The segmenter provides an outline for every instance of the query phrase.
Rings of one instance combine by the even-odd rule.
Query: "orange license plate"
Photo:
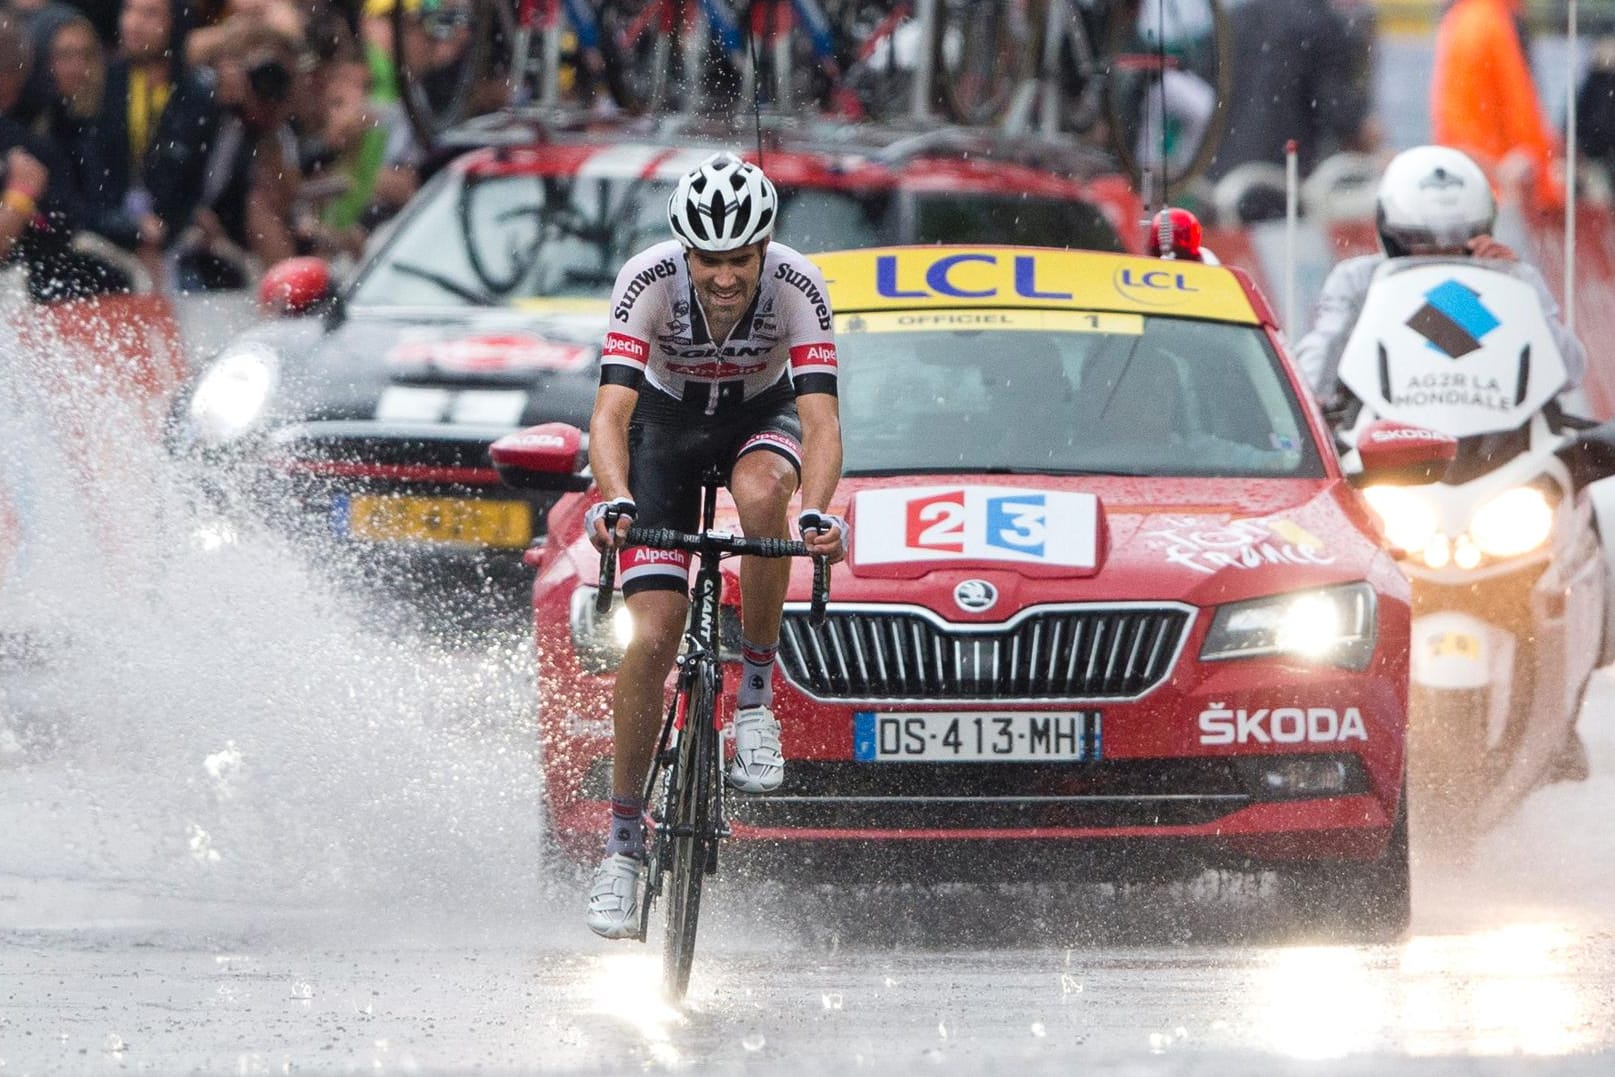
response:
[[[428,543],[514,548],[526,547],[532,536],[531,506],[525,502],[450,498],[355,496],[350,501],[349,534],[355,538],[379,542]]]

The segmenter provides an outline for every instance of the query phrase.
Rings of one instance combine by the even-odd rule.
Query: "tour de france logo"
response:
[[[1478,292],[1455,280],[1449,280],[1425,293],[1426,301],[1405,324],[1425,338],[1427,346],[1455,360],[1482,348],[1482,338],[1502,324],[1481,301]]]

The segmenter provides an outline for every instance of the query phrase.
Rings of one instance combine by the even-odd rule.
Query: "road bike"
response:
[[[1153,179],[1162,180],[1169,191],[1200,174],[1214,156],[1224,131],[1232,77],[1231,36],[1223,0],[938,0],[931,45],[937,89],[945,111],[953,120],[970,125],[994,125],[1016,132],[1036,127],[1047,136],[1070,131],[1109,148],[1140,189]]]
[[[733,112],[759,103],[782,115],[829,108],[850,119],[888,117],[907,105],[918,31],[910,0],[422,0],[417,4],[396,3],[391,16],[393,60],[402,108],[422,145],[430,150],[447,129],[474,116],[509,105],[557,106],[563,103],[636,114]]]
[[[625,107],[635,100],[632,66],[616,53],[610,29],[601,16],[613,7],[610,2],[597,7],[595,0],[422,0],[417,4],[396,3],[391,14],[392,50],[400,103],[421,145],[430,150],[446,130],[472,117],[510,105],[556,106],[564,96],[586,102],[603,90]]]
[[[676,81],[683,86],[683,109],[698,112],[715,96],[721,107],[765,106],[779,115],[797,115],[811,111],[832,113],[846,120],[889,118],[907,107],[919,29],[909,0],[607,0],[604,11],[629,7],[660,13],[661,28],[685,28],[681,35],[664,32],[647,36],[644,14],[624,25],[613,41],[619,55],[628,60],[648,49],[658,50],[648,63],[630,66],[651,74],[653,90],[641,96],[651,112],[667,107],[674,97],[667,90],[666,42],[680,40],[684,66]]]
[[[723,476],[710,469],[703,477],[702,530],[696,534],[657,528],[629,528],[626,545],[695,553],[698,565],[691,591],[691,614],[677,668],[675,689],[642,792],[652,823],[639,905],[638,940],[647,939],[652,905],[664,895],[668,902],[664,943],[664,984],[671,999],[681,1000],[687,989],[694,954],[704,878],[717,870],[719,840],[730,833],[724,810],[719,700],[722,687],[719,633],[723,559],[731,556],[812,557],[801,541],[750,538],[714,528],[717,491]],[[595,610],[602,615],[609,613],[613,598],[617,551],[602,550]],[[823,623],[829,591],[829,564],[815,555],[810,617],[815,626]],[[608,511],[606,525],[613,530],[617,523]]]

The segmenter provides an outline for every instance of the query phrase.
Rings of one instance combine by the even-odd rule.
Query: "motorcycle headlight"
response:
[[[1398,549],[1412,552],[1423,551],[1437,535],[1438,523],[1436,511],[1428,498],[1415,488],[1383,485],[1365,487],[1363,495],[1380,520],[1387,542]]]
[[[1495,558],[1519,556],[1536,549],[1546,543],[1551,536],[1554,522],[1554,507],[1541,489],[1534,486],[1520,486],[1499,493],[1481,505],[1471,518],[1469,533],[1482,553]]]
[[[619,667],[625,655],[626,648],[633,637],[633,620],[626,604],[619,597],[610,612],[603,616],[594,608],[598,587],[585,584],[575,588],[570,600],[569,623],[572,642],[581,666],[586,672],[599,674],[613,672]]]
[[[262,413],[277,380],[278,362],[275,353],[264,347],[244,347],[226,353],[216,360],[200,380],[190,400],[189,413],[199,440],[212,444],[221,444],[239,437],[254,425]]]
[[[1377,634],[1375,593],[1367,582],[1286,594],[1219,606],[1200,655],[1203,661],[1279,655],[1356,670],[1366,668],[1374,650]]]

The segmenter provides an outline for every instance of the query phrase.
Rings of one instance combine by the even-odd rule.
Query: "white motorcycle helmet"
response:
[[[679,181],[669,200],[668,215],[673,234],[687,247],[710,252],[731,251],[771,236],[778,208],[778,198],[774,186],[759,168],[728,152],[719,152],[709,157]]]
[[[1390,162],[1381,180],[1376,198],[1376,223],[1381,244],[1388,257],[1407,256],[1415,247],[1454,251],[1461,250],[1469,238],[1491,232],[1496,216],[1496,203],[1484,172],[1469,156],[1454,148],[1429,145],[1403,151]]]

